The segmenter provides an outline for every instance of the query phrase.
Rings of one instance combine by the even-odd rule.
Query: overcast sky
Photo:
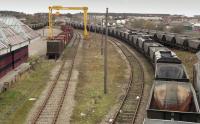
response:
[[[0,0],[0,10],[13,10],[27,13],[46,12],[48,11],[48,6],[51,5],[75,6],[88,6],[90,12],[105,12],[105,8],[108,7],[110,12],[125,13],[156,13],[177,14],[181,14],[189,16],[198,15],[200,15],[200,0]]]

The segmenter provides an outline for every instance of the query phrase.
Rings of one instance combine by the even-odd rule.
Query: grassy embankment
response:
[[[35,101],[28,100],[31,98],[35,98],[37,99],[43,90],[49,78],[50,71],[53,67],[55,63],[56,62],[49,62],[51,61],[41,59],[39,64],[36,65],[34,70],[32,70],[29,72],[24,73],[16,83],[9,89],[5,92],[1,94],[0,95],[0,123],[3,124],[20,124],[24,123],[28,113],[33,106],[33,103],[34,105]]]
[[[101,122],[101,121],[111,108],[114,105],[119,101],[118,97],[119,95],[122,91],[122,86],[126,79],[124,75],[126,72],[127,67],[125,62],[124,61],[117,52],[114,47],[110,44],[108,46],[108,86],[107,84],[108,90],[108,94],[105,95],[103,91],[103,57],[100,53],[100,49],[101,37],[100,35],[97,35],[96,42],[93,34],[93,40],[89,42],[85,40],[81,53],[83,58],[82,59],[80,63],[81,63],[79,67],[79,80],[75,96],[76,103],[71,120],[71,124],[95,124]]]

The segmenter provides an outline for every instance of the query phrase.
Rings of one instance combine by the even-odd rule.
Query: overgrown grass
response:
[[[0,123],[3,124],[20,124],[24,123],[28,113],[33,106],[33,103],[34,105],[35,101],[30,101],[29,98],[38,98],[45,86],[49,78],[50,71],[52,68],[54,64],[54,62],[52,62],[45,60],[41,60],[39,64],[35,67],[34,71],[28,72],[23,75],[22,76],[12,87],[13,88],[7,89],[9,90],[1,94],[0,95]]]
[[[125,63],[112,45],[109,44],[108,57],[108,94],[104,95],[103,84],[103,56],[100,55],[100,40],[95,40],[97,41],[89,41],[91,42],[86,41],[81,52],[83,57],[79,68],[80,73],[79,76],[79,80],[75,96],[76,103],[71,120],[71,124],[93,124],[100,123],[103,118],[108,112],[114,104],[115,104],[119,101],[118,98],[119,95],[122,91],[122,85],[126,82],[125,79],[126,79],[124,75],[127,68]],[[97,39],[101,39],[100,38],[99,34]],[[81,115],[82,112],[82,117]]]

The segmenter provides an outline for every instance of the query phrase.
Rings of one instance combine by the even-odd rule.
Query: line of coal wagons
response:
[[[196,93],[193,87],[192,83],[189,82],[189,78],[186,70],[181,60],[177,57],[175,53],[161,44],[155,41],[155,34],[151,34],[145,31],[137,30],[118,29],[109,27],[108,30],[108,35],[119,39],[125,43],[129,44],[129,45],[145,55],[153,65],[155,71],[154,76],[155,79],[151,90],[149,99],[146,111],[147,111],[147,117],[144,121],[144,124],[151,124],[156,122],[160,124],[165,123],[170,120],[169,124],[170,123],[195,123],[200,122],[200,111]],[[94,32],[106,34],[106,29],[99,26],[88,25],[87,27],[89,31]],[[72,23],[71,25],[76,29],[83,29],[83,25],[79,23]]]

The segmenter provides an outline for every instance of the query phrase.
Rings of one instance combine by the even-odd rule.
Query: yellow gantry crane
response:
[[[83,10],[84,20],[84,31],[83,36],[84,34],[84,39],[87,39],[88,38],[87,23],[87,19],[88,7],[70,7],[56,6],[49,6],[49,30],[48,34],[49,38],[52,38],[53,36],[53,25],[52,14],[53,10],[58,10],[56,11],[63,10]],[[59,12],[55,13],[58,14],[59,14]]]

